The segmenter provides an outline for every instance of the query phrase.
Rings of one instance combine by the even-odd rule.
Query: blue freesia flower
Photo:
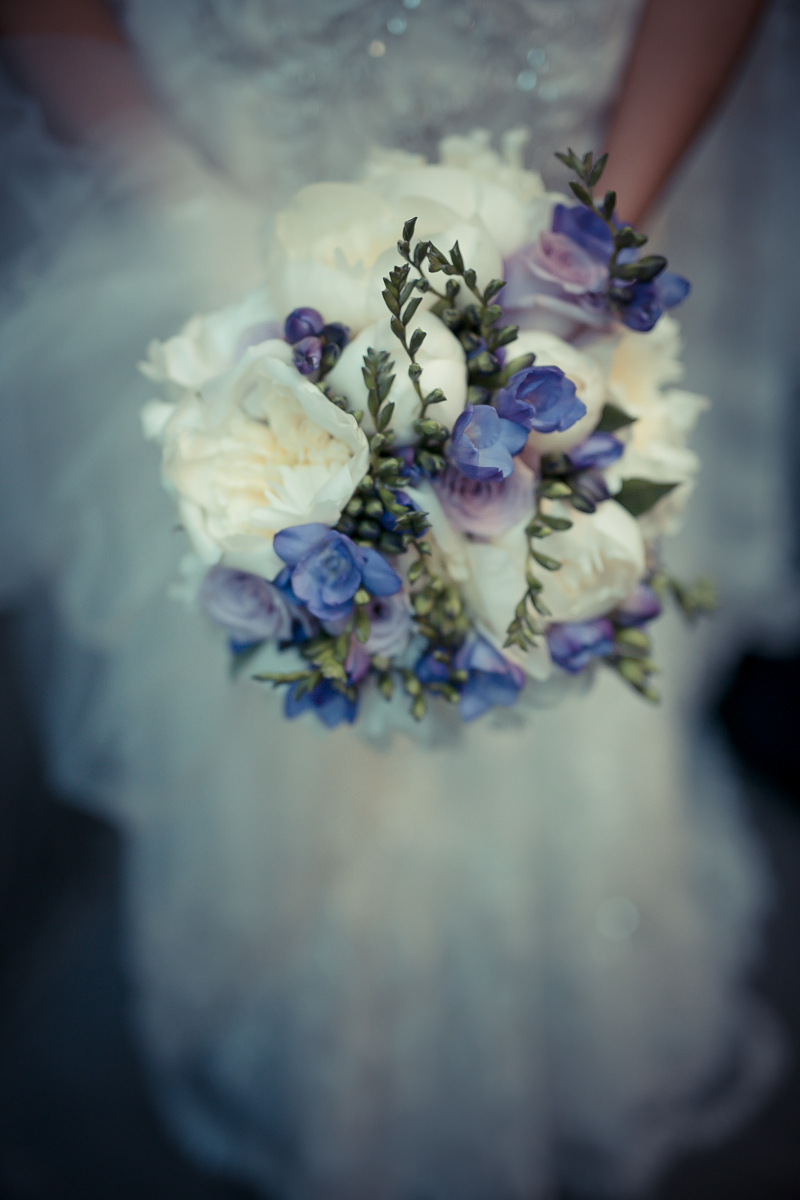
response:
[[[660,615],[662,608],[660,599],[654,589],[646,583],[640,583],[631,595],[624,600],[614,611],[613,618],[616,625],[624,627],[638,626],[644,624]]]
[[[506,478],[512,474],[514,467],[512,456],[522,450],[527,441],[527,431],[520,423],[500,417],[495,409],[488,405],[475,406],[468,404],[456,422],[453,429],[449,458],[453,465],[467,477],[478,480]]]
[[[334,322],[325,325],[321,331],[321,335],[327,345],[336,345],[341,352],[346,347],[350,339],[350,328],[338,322]]]
[[[524,672],[517,666],[510,662],[483,637],[475,636],[467,640],[454,657],[455,669],[469,671],[469,676],[460,693],[459,710],[461,718],[465,721],[473,720],[495,705],[509,707],[516,703],[525,682]]]
[[[293,684],[286,693],[284,706],[286,716],[291,719],[296,717],[306,711],[312,711],[329,728],[333,728],[345,721],[352,724],[356,718],[358,706],[358,699],[352,700],[335,688],[328,680],[323,679],[311,690],[298,697],[297,692],[300,684]]]
[[[626,290],[627,298],[621,305],[620,314],[623,324],[635,331],[646,332],[652,329],[664,311],[676,307],[689,295],[691,285],[688,280],[672,272],[664,271],[649,283],[636,283]]]
[[[621,456],[624,450],[624,444],[610,433],[596,432],[568,450],[567,455],[572,465],[576,470],[595,469],[603,469],[609,466]]]
[[[551,227],[553,232],[563,234],[576,243],[594,259],[607,264],[613,249],[613,238],[610,230],[603,220],[590,209],[582,205],[568,206],[559,204],[554,207]]]
[[[284,334],[286,341],[293,345],[310,336],[317,337],[322,333],[324,322],[320,313],[312,308],[304,307],[293,310],[287,317],[284,326]]]
[[[571,674],[577,674],[586,668],[593,659],[605,657],[612,652],[614,644],[614,631],[611,622],[606,618],[600,618],[595,620],[551,625],[545,633],[552,660],[562,669]]]
[[[497,412],[501,417],[523,426],[526,431],[535,430],[542,433],[562,432],[568,429],[586,414],[586,407],[577,397],[575,385],[560,368],[553,366],[532,366],[515,373],[497,395]]]
[[[383,596],[395,594],[403,586],[400,577],[380,554],[371,548],[358,546],[349,538],[320,523],[311,523],[288,528],[276,534],[273,543],[276,553],[291,569],[291,586],[293,593],[313,615],[322,620],[334,620],[352,612],[354,594],[363,585],[372,595]]]

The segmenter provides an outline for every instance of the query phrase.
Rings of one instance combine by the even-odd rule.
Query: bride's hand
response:
[[[620,215],[635,225],[647,213],[686,148],[717,102],[751,37],[765,0],[649,0],[643,13],[607,141],[609,163],[602,183],[617,191]]]

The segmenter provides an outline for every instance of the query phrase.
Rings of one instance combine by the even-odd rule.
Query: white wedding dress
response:
[[[9,251],[0,347],[4,395],[0,484],[8,521],[1,565],[5,597],[27,605],[24,654],[55,781],[66,796],[111,818],[127,833],[128,948],[137,1024],[161,1112],[191,1154],[280,1198],[346,1200],[539,1200],[564,1187],[574,1196],[639,1195],[681,1147],[706,1143],[733,1130],[769,1090],[780,1054],[772,1027],[743,988],[768,888],[724,757],[709,734],[698,735],[700,702],[737,640],[790,626],[793,597],[785,501],[772,463],[782,436],[782,350],[790,344],[785,281],[765,295],[748,229],[783,210],[762,136],[778,57],[792,14],[777,10],[745,83],[751,100],[717,130],[678,189],[664,237],[676,269],[694,277],[697,297],[684,309],[691,387],[708,390],[717,403],[699,436],[707,467],[685,534],[667,552],[689,574],[709,568],[721,579],[727,607],[718,619],[690,632],[669,616],[656,634],[666,701],[654,709],[602,673],[592,690],[503,726],[436,727],[433,739],[283,720],[279,696],[228,676],[225,647],[213,630],[166,597],[184,547],[150,447],[141,439],[137,409],[152,393],[134,367],[150,337],[169,335],[191,312],[226,303],[258,280],[261,221],[299,185],[318,178],[352,178],[373,142],[432,153],[442,133],[530,126],[530,162],[560,182],[554,149],[595,145],[636,22],[636,0],[294,0],[130,0],[121,9],[157,94],[206,163],[165,138],[154,148],[129,129],[116,135],[129,154],[69,152],[48,141],[31,109],[5,89],[5,203],[19,246]],[[776,316],[771,326],[730,295],[735,278]],[[713,222],[731,193],[740,227]],[[731,157],[742,136],[759,158],[748,164]],[[746,168],[754,186],[734,192]]]

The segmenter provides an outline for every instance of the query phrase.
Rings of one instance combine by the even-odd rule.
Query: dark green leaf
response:
[[[615,191],[608,191],[605,195],[602,208],[603,216],[609,221],[613,215],[617,197]]]
[[[395,406],[393,402],[389,402],[381,410],[378,422],[378,427],[379,431],[383,431],[387,429],[391,421]]]
[[[593,166],[588,178],[588,183],[590,187],[594,187],[598,182],[602,174],[607,162],[608,154],[604,154]]]
[[[570,180],[569,184],[570,188],[578,200],[587,207],[592,207],[592,199],[588,191],[580,184]]]
[[[404,223],[403,230],[403,240],[409,243],[414,234],[417,217],[408,220]]]
[[[635,517],[639,517],[650,510],[657,502],[672,491],[679,484],[675,483],[658,483],[644,479],[632,478],[624,481],[621,490],[613,498]]]
[[[402,321],[405,327],[409,324],[422,301],[422,296],[417,296],[408,305],[402,315]]]
[[[623,410],[612,404],[608,403],[603,408],[600,420],[596,428],[596,432],[613,433],[617,430],[625,427],[635,422],[637,419],[626,414]]]
[[[400,306],[397,298],[391,294],[388,290],[385,290],[381,293],[387,308],[395,315],[399,315],[400,310]]]
[[[418,328],[412,334],[409,346],[409,350],[412,356],[414,356],[421,346],[424,341],[426,336],[425,332]]]
[[[464,273],[464,261],[460,249],[458,241],[457,240],[450,252],[450,258],[453,265],[459,273]]]
[[[488,304],[493,297],[505,286],[505,281],[494,278],[484,290],[483,297],[484,303]]]
[[[552,571],[560,569],[562,565],[560,561],[549,557],[536,551],[532,551],[532,556],[537,563],[545,569]]]

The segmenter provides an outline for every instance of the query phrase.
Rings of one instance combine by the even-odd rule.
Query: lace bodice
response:
[[[314,178],[351,178],[371,145],[379,144],[432,154],[441,135],[483,127],[495,134],[522,124],[531,128],[530,162],[547,168],[554,150],[573,140],[582,149],[594,142],[614,92],[641,0],[292,0],[135,0],[122,5],[127,24],[155,84],[183,128],[217,164],[257,191],[277,199]]]

